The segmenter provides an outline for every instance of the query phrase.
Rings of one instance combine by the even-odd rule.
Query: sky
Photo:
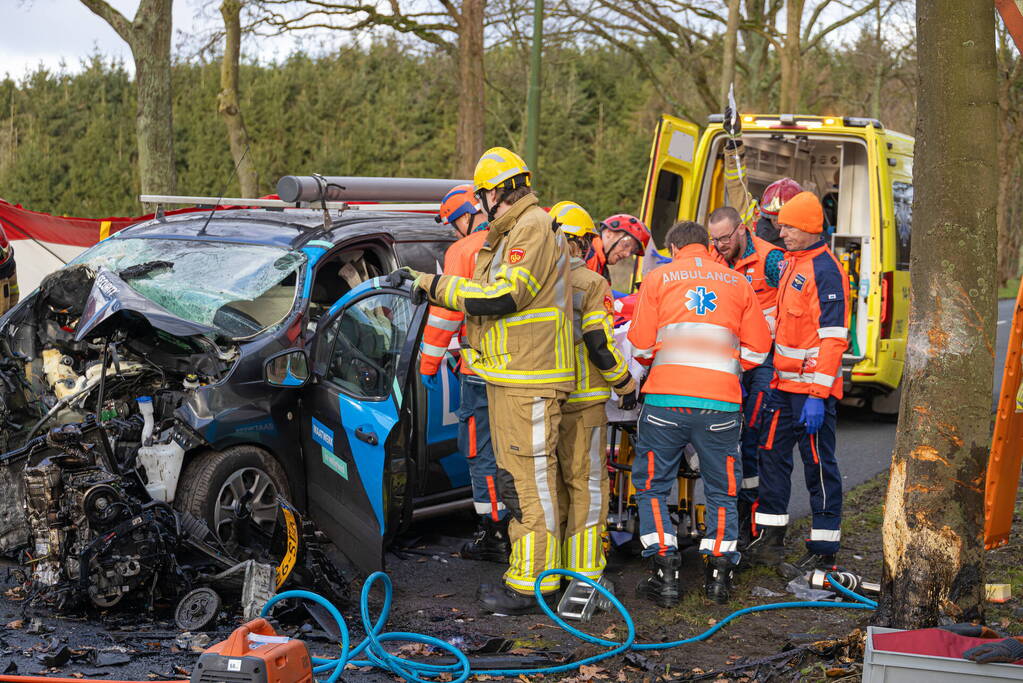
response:
[[[63,62],[67,71],[77,71],[81,61],[97,51],[107,57],[122,59],[129,71],[133,71],[131,54],[127,45],[104,20],[94,14],[78,0],[0,0],[0,13],[3,17],[3,34],[0,40],[0,78],[6,73],[17,80],[42,65],[51,70],[58,70]],[[175,34],[174,45],[178,46],[188,35],[196,35],[220,24],[217,0],[175,0],[173,14]],[[293,50],[294,42],[291,38],[263,38],[245,45],[244,53],[261,61],[284,56]],[[131,21],[140,0],[107,0]],[[205,17],[201,16],[205,7]]]

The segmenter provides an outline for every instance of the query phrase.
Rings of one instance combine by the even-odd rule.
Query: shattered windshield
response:
[[[307,259],[302,253],[269,246],[234,244],[195,240],[128,239],[106,239],[74,260],[73,264],[88,263],[97,269],[104,267],[117,274],[135,291],[183,319],[215,328],[224,336],[235,338],[251,336],[282,320],[290,311],[295,300],[299,269]]]

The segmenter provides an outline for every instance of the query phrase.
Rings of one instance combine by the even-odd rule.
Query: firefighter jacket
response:
[[[850,314],[849,278],[823,240],[808,249],[787,253],[778,292],[778,323],[775,341],[774,361],[776,370],[775,386],[781,390],[824,398],[831,396],[841,398],[843,394],[842,357],[848,346],[848,326]]]
[[[752,286],[759,302],[761,309],[773,335],[776,328],[777,306],[777,288],[780,280],[781,268],[784,257],[784,252],[768,242],[754,235],[750,229],[740,228],[746,231],[747,243],[746,249],[730,267],[743,275]]]
[[[740,372],[764,363],[771,346],[771,334],[753,289],[744,277],[713,259],[707,247],[692,243],[681,249],[671,263],[656,268],[645,277],[628,338],[635,348],[635,357],[641,364],[653,366],[643,387],[644,393],[681,395],[738,404],[741,400]]]
[[[574,348],[575,352],[575,388],[567,399],[566,410],[577,410],[611,399],[611,386],[619,395],[635,392],[635,385],[623,355],[615,344],[612,327],[613,303],[612,293],[609,284],[600,275],[588,269],[583,259],[572,258],[570,280],[572,291]]]
[[[458,333],[460,342],[465,343],[464,314],[460,311],[449,310],[440,306],[432,305],[429,310],[429,314],[423,335],[422,353],[420,363],[420,374],[433,375],[437,373],[446,352],[454,335]],[[443,274],[471,278],[474,272],[478,252],[487,238],[487,229],[475,231],[451,244],[445,253]],[[466,362],[460,364],[462,374],[474,374]]]
[[[424,274],[419,285],[428,292],[431,302],[466,314],[466,335],[468,346],[462,356],[475,373],[488,382],[500,386],[531,386],[571,392],[575,385],[568,255],[565,237],[554,225],[549,215],[537,205],[537,198],[531,194],[515,202],[506,213],[490,223],[486,240],[479,251],[473,278]]]
[[[744,160],[745,154],[744,145],[740,139],[726,142],[724,151],[725,161],[724,178],[727,204],[737,209],[744,224],[761,239],[778,248],[784,247],[777,227],[766,217],[760,215],[759,204],[748,191],[748,182]]]

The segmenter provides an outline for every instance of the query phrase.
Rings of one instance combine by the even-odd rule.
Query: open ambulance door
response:
[[[697,125],[669,115],[662,115],[654,136],[640,219],[649,227],[658,247],[663,248],[667,232],[673,224],[681,218],[691,219],[695,217],[695,200],[698,195],[694,171],[699,129]]]

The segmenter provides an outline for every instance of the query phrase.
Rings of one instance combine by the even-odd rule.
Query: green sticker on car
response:
[[[323,462],[331,469],[347,481],[348,479],[348,467],[346,462],[331,451],[321,446]]]

